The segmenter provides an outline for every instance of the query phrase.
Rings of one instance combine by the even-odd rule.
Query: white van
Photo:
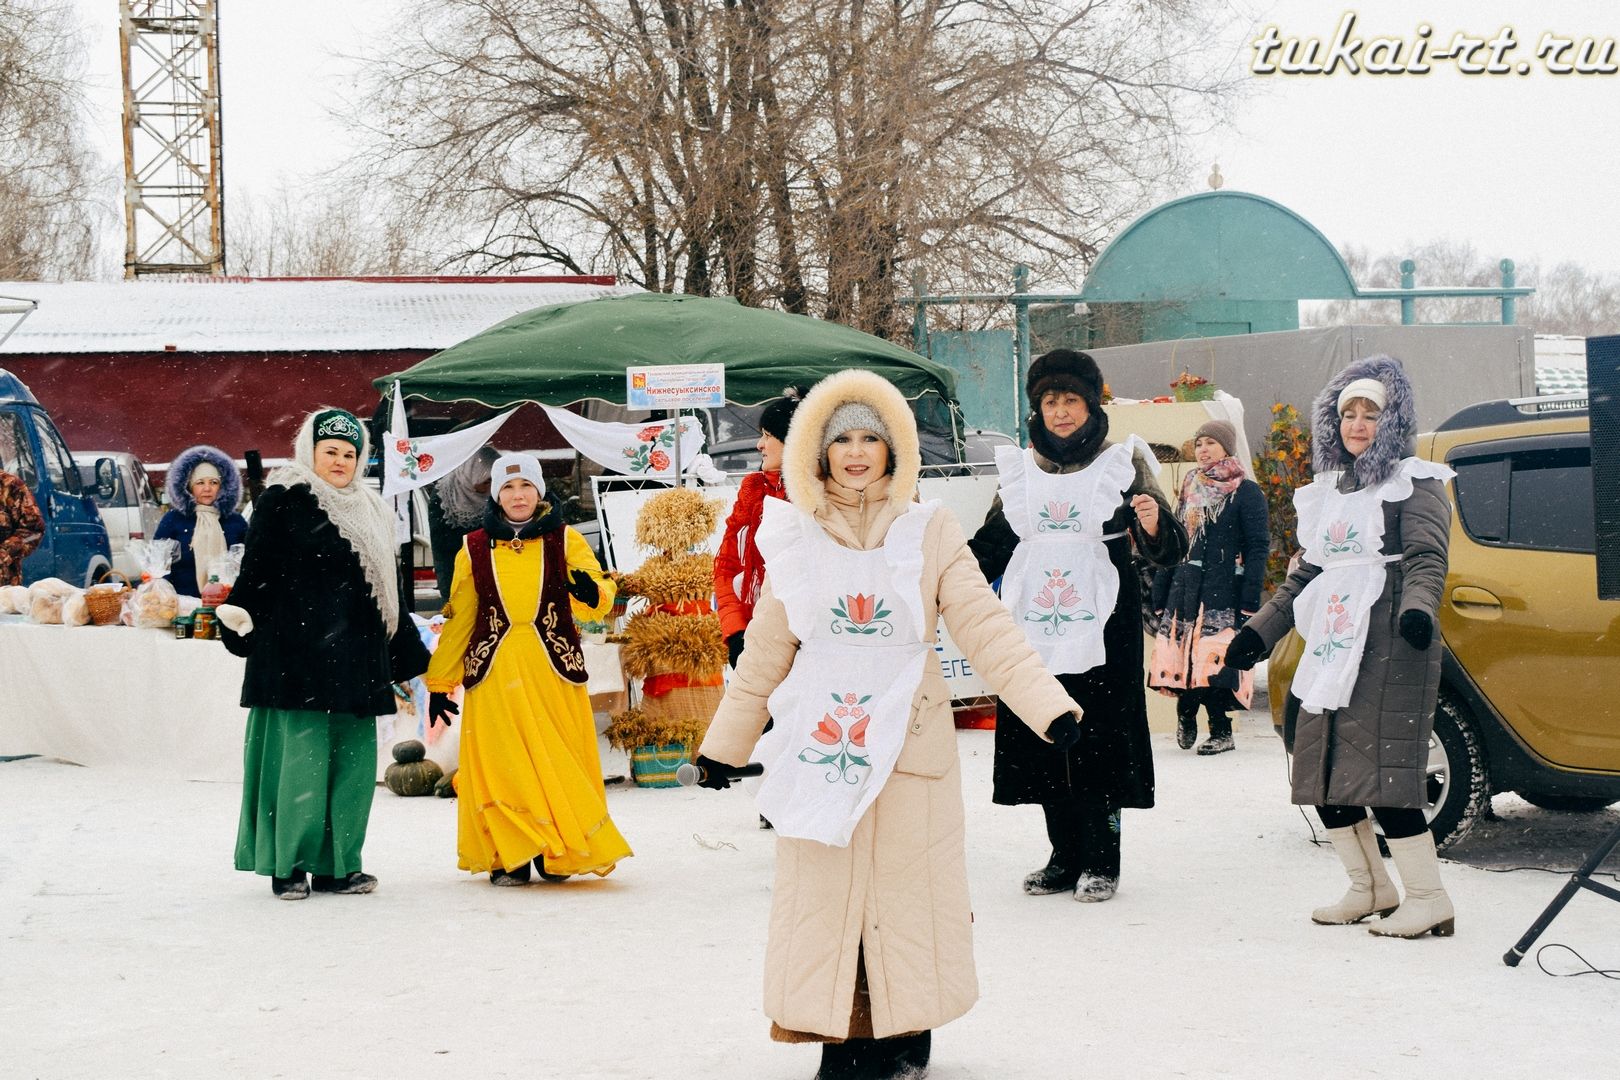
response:
[[[142,462],[131,453],[110,451],[72,452],[75,464],[81,476],[84,490],[90,493],[96,502],[108,534],[114,569],[128,576],[132,582],[139,582],[140,570],[128,548],[130,540],[149,539],[153,536],[164,511]],[[110,496],[104,497],[96,488],[95,466],[99,459],[110,459],[116,464],[117,486]]]

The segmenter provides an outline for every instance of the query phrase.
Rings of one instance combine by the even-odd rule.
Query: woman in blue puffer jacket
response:
[[[215,447],[200,444],[183,451],[173,462],[167,474],[166,491],[170,507],[160,522],[153,539],[178,541],[179,551],[169,571],[169,580],[179,594],[196,597],[207,582],[209,562],[232,546],[243,543],[249,526],[237,509],[242,491],[241,476],[230,457]]]

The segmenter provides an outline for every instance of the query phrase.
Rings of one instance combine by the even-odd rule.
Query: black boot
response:
[[[375,891],[378,882],[376,877],[356,870],[342,878],[317,874],[312,877],[312,891],[345,895],[366,894]]]
[[[508,869],[491,869],[490,877],[492,885],[510,887],[528,884],[531,877],[531,868],[529,863],[525,862],[514,868]]]
[[[1207,756],[1235,750],[1230,717],[1224,713],[1211,712],[1209,723],[1209,736],[1197,749],[1197,754]]]
[[[289,877],[276,877],[272,876],[271,885],[273,895],[284,900],[300,900],[308,897],[310,893],[310,887],[305,871],[295,869]]]
[[[897,1037],[883,1041],[891,1050],[893,1069],[888,1075],[895,1080],[918,1080],[926,1076],[931,1050],[931,1031],[926,1030],[915,1034]]]
[[[1027,875],[1023,881],[1023,890],[1030,895],[1045,895],[1073,890],[1078,877],[1078,871],[1056,865],[1052,860],[1046,866]]]
[[[549,873],[545,868],[543,855],[535,858],[531,863],[542,880],[552,883],[557,883],[567,881],[570,875]],[[527,872],[523,878],[527,881]]]
[[[1184,750],[1193,748],[1197,736],[1196,709],[1189,710],[1178,708],[1176,736],[1176,743],[1179,748]]]

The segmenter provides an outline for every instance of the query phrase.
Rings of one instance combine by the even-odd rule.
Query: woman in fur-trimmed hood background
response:
[[[169,506],[153,535],[154,540],[172,539],[178,543],[178,552],[169,572],[169,581],[180,594],[196,597],[206,582],[210,561],[231,547],[244,541],[248,526],[238,507],[242,492],[242,479],[232,459],[223,451],[205,444],[186,448],[170,465],[165,485]]]
[[[1452,932],[1452,904],[1440,884],[1433,839],[1425,820],[1427,756],[1439,684],[1442,647],[1435,627],[1446,573],[1451,511],[1445,488],[1451,469],[1414,457],[1415,407],[1411,383],[1398,359],[1377,355],[1348,365],[1329,380],[1312,408],[1316,480],[1295,492],[1302,557],[1268,603],[1236,635],[1227,653],[1228,666],[1245,670],[1294,627],[1306,638],[1306,650],[1293,679],[1292,693],[1301,700],[1294,740],[1292,799],[1296,804],[1315,805],[1352,885],[1342,900],[1312,913],[1318,924],[1348,924],[1381,913],[1371,932],[1400,938]],[[1363,807],[1373,807],[1406,886],[1406,899],[1396,908],[1397,897]]]
[[[935,503],[915,503],[921,455],[911,407],[892,384],[870,372],[849,369],[814,386],[791,419],[782,466],[790,505],[768,501],[759,538],[767,575],[733,679],[699,752],[711,786],[725,786],[724,766],[743,766],[758,752],[768,768],[758,799],[779,832],[765,975],[765,1011],[778,1041],[823,1041],[822,1077],[899,1077],[927,1065],[930,1030],[965,1013],[976,1000],[960,774],[950,693],[936,663],[927,663],[940,616],[980,677],[1013,704],[1034,730],[1066,741],[1078,737],[1072,702],[1046,671],[981,576],[954,515]],[[827,695],[795,696],[808,677],[816,692],[843,685],[876,662],[871,719],[845,722],[860,765],[891,751],[892,772],[849,773],[877,786],[876,795],[841,819],[848,832],[827,842],[803,838],[793,819],[839,796],[846,783],[810,781],[771,803],[771,782],[790,783],[797,746],[826,746],[836,719],[816,728]],[[888,616],[916,630],[881,636],[874,621]],[[853,596],[875,580],[885,591]],[[760,743],[769,711],[776,725]]]

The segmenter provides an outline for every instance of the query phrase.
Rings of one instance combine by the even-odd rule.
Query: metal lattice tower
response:
[[[222,145],[216,0],[120,0],[120,39],[124,96],[123,135],[125,168],[126,278],[160,274],[223,274],[224,240]]]

